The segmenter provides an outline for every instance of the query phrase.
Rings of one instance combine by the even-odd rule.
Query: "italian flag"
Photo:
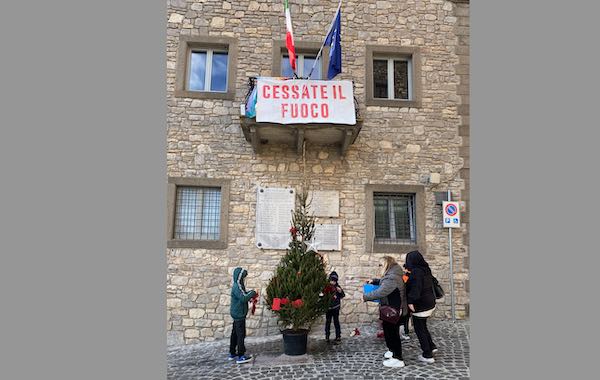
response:
[[[286,21],[286,46],[288,51],[290,63],[291,67],[294,72],[296,71],[296,58],[292,26],[291,17],[288,2],[288,0],[284,0],[284,5]]]

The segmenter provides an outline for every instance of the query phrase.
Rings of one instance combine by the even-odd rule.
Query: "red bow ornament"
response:
[[[251,314],[254,315],[256,310],[256,306],[258,299],[258,294],[257,294],[251,298],[252,303]]]
[[[272,307],[271,307],[273,311],[279,311],[281,308],[281,299],[279,298],[273,298],[273,300]]]

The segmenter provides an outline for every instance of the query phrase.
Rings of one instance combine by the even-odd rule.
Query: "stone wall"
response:
[[[327,253],[330,266],[340,274],[340,282],[347,294],[341,313],[342,328],[349,334],[350,328],[376,321],[376,305],[362,303],[361,282],[378,274],[378,258],[385,254],[365,252],[365,184],[391,184],[424,185],[426,198],[426,257],[445,289],[449,289],[447,231],[441,227],[441,207],[435,205],[434,192],[450,190],[462,201],[468,193],[468,152],[468,134],[468,75],[468,11],[468,5],[443,0],[395,1],[347,0],[342,10],[343,73],[336,78],[353,80],[364,124],[359,136],[343,158],[334,147],[307,147],[306,169],[314,189],[340,191],[340,220],[343,224],[342,251]],[[246,93],[247,76],[271,76],[273,41],[285,38],[285,22],[282,0],[258,1],[169,0],[167,37],[168,137],[167,163],[169,176],[231,178],[229,213],[228,246],[226,250],[168,249],[167,308],[168,344],[186,344],[227,337],[231,328],[229,313],[231,274],[236,265],[249,270],[248,287],[264,290],[268,281],[284,250],[259,250],[254,243],[256,186],[298,187],[302,181],[303,161],[292,147],[265,145],[257,156],[242,135],[239,118],[240,104]],[[179,38],[183,35],[230,36],[238,39],[236,100],[205,100],[174,97],[176,61]],[[422,60],[422,108],[364,106],[365,48],[366,44],[420,47]],[[295,0],[290,3],[296,41],[322,41],[337,6],[337,1]],[[463,228],[454,231],[455,280],[457,318],[468,317],[468,228],[466,223]],[[275,321],[261,305],[247,323],[249,335],[277,334]],[[450,301],[447,296],[436,312],[436,317],[450,317]],[[430,173],[441,173],[441,182],[438,186],[425,183]]]

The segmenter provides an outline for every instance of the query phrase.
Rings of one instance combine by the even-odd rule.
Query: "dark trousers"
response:
[[[419,341],[421,348],[423,352],[423,357],[428,358],[433,358],[432,350],[436,348],[436,347],[432,340],[431,335],[427,327],[427,318],[422,318],[413,316],[413,323],[414,329]]]
[[[330,330],[332,318],[334,324],[335,330],[335,334],[336,338],[341,338],[341,329],[339,321],[339,314],[340,310],[341,309],[337,308],[336,309],[328,310],[326,314],[325,334],[327,339],[329,339],[330,335]]]
[[[382,323],[384,334],[385,341],[388,348],[393,353],[393,357],[399,360],[403,360],[402,357],[402,348],[399,329],[403,321],[402,319],[395,324],[384,321]]]
[[[234,320],[232,329],[231,333],[230,344],[230,354],[233,355],[240,356],[244,355],[246,350],[245,347],[244,342],[246,334],[245,319],[241,320]],[[237,346],[237,351],[235,350]]]
[[[407,335],[409,334],[409,327],[410,315],[408,315],[403,317],[402,318],[402,322],[404,330],[404,334]]]

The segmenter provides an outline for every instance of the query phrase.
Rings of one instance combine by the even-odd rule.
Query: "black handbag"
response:
[[[445,294],[443,289],[440,285],[438,281],[435,276],[432,275],[433,288],[433,292],[436,299],[440,299],[440,298],[444,297]]]
[[[401,317],[401,311],[392,307],[388,305],[380,305],[379,310],[379,318],[380,320],[394,324],[398,323]]]

